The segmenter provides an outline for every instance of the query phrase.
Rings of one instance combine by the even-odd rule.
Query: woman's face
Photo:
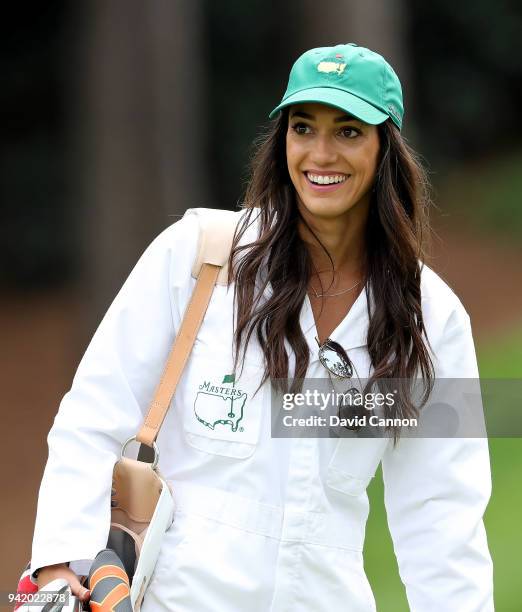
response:
[[[311,215],[326,218],[334,218],[343,215],[355,207],[361,208],[369,204],[370,192],[374,182],[378,160],[379,140],[377,127],[352,118],[340,109],[316,103],[306,103],[290,107],[286,142],[287,163],[290,176],[301,203]]]

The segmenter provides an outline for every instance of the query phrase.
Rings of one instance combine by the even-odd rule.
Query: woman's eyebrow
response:
[[[339,116],[334,119],[334,123],[337,123],[349,121],[361,121],[355,117],[348,114],[344,114]],[[303,111],[296,111],[289,117],[291,118],[298,117],[311,120],[315,120],[315,116],[310,114]]]
[[[296,117],[300,117],[305,119],[314,120],[315,118],[314,116],[310,114],[303,111],[296,111],[291,114],[290,118]]]

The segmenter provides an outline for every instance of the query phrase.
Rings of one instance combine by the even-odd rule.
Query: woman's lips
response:
[[[306,172],[303,173],[308,186],[314,191],[319,192],[329,192],[334,191],[342,187],[349,179],[351,175],[347,175],[346,180],[341,182],[327,185],[322,185],[312,182],[308,177]]]

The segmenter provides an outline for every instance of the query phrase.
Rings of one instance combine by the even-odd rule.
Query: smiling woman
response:
[[[334,108],[319,104],[306,104],[291,106],[287,133],[286,152],[289,174],[302,204],[312,214],[329,217],[337,216],[350,210],[356,205],[361,211],[369,209],[370,189],[373,184],[377,167],[379,150],[379,138],[377,128],[345,114]],[[328,198],[320,196],[330,194]]]
[[[142,603],[142,612],[289,612],[375,612],[375,601],[364,572],[362,552],[368,508],[367,487],[382,461],[386,509],[398,564],[412,611],[492,611],[492,566],[482,519],[491,489],[487,440],[478,438],[435,439],[412,435],[405,423],[414,426],[437,378],[476,378],[478,373],[469,317],[454,292],[423,262],[428,182],[419,160],[401,135],[403,112],[401,83],[391,66],[377,53],[353,43],[309,50],[294,63],[284,98],[271,114],[274,119],[253,160],[252,173],[241,211],[226,214],[236,231],[228,263],[228,287],[215,287],[158,441],[161,471],[173,491],[176,518],[163,539],[158,561]],[[107,313],[86,353],[49,434],[50,454],[40,492],[32,562],[40,586],[63,576],[79,595],[81,588],[77,576],[106,542],[112,467],[123,442],[138,429],[173,341],[188,342],[180,327],[194,288],[194,264],[199,261],[197,215],[210,214],[202,209],[167,228],[145,252]],[[280,406],[278,392],[305,395],[316,381],[322,382],[345,429],[285,437],[273,425]],[[393,401],[379,403],[377,421],[360,417],[375,386],[379,392],[393,390]],[[287,419],[297,425],[316,422],[297,400]],[[412,396],[411,383],[419,378],[424,385],[423,397]],[[456,395],[453,406],[458,415],[462,399]],[[211,211],[214,222],[222,211]]]

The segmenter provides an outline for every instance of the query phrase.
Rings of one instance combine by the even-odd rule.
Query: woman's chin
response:
[[[326,198],[306,198],[303,202],[303,206],[310,215],[320,218],[326,218],[330,219],[344,215],[351,207],[351,202],[341,202]]]

